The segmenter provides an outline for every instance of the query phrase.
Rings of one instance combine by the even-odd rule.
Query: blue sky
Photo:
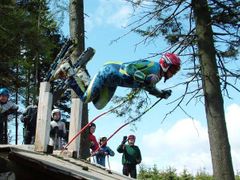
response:
[[[143,117],[140,122],[136,122],[136,130],[132,132],[133,126],[127,126],[114,136],[107,144],[115,151],[116,155],[110,158],[111,169],[121,173],[121,154],[117,153],[116,148],[120,143],[124,135],[135,134],[137,138],[136,143],[141,149],[143,159],[142,164],[147,167],[152,167],[155,163],[159,169],[165,169],[170,166],[176,168],[180,173],[185,167],[191,173],[195,173],[201,169],[205,169],[207,172],[212,173],[210,152],[205,114],[203,102],[192,101],[189,105],[184,107],[187,112],[195,119],[190,119],[184,112],[178,109],[172,113],[163,121],[164,115],[173,108],[173,104],[168,104],[184,91],[184,86],[173,90],[173,95],[167,100],[163,100]],[[85,38],[86,48],[90,46],[96,49],[96,53],[92,60],[88,63],[87,67],[92,77],[106,61],[113,60],[126,62],[148,57],[153,53],[164,51],[168,46],[160,38],[153,44],[135,46],[142,39],[137,35],[132,33],[111,44],[111,42],[126,33],[129,30],[125,28],[130,21],[129,16],[132,11],[131,7],[127,4],[120,0],[96,0],[94,1],[85,1],[85,12],[88,16],[85,18],[86,40]],[[240,150],[240,124],[239,120],[240,114],[240,100],[238,94],[232,99],[225,99],[224,103],[225,107],[227,127],[229,132],[229,138],[232,152],[232,156],[235,173],[240,170],[240,157],[238,153]],[[116,118],[113,114],[108,114],[96,121],[97,128],[95,134],[97,138],[104,136],[109,136],[119,127],[124,123],[124,118]],[[165,83],[161,82],[158,85],[159,89],[170,87],[176,83],[184,81],[186,72],[182,71],[169,80]],[[108,110],[112,104],[110,103],[107,107],[100,111],[96,109],[89,103],[89,121],[101,113]],[[69,35],[68,19],[66,16],[64,25],[62,29],[65,35]],[[125,88],[118,88],[115,95],[123,95],[130,91]],[[156,57],[150,60],[158,61],[160,57]],[[158,99],[151,97],[152,103]]]

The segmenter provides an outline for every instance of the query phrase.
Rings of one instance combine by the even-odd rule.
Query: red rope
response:
[[[114,132],[114,133],[110,135],[110,137],[105,141],[107,142],[119,131],[124,127],[140,118],[141,117],[151,109],[158,103],[163,99],[161,98],[159,99],[151,106],[138,116],[130,121],[126,123],[121,126],[115,131]],[[98,150],[99,152],[99,149],[105,144],[103,144],[97,148],[93,153],[93,156]],[[92,156],[91,154],[90,158]]]
[[[125,100],[120,104],[109,110],[105,112],[104,112],[97,116],[91,121],[87,124],[73,137],[64,147],[61,152],[61,153],[65,150],[66,150],[69,145],[82,133],[85,129],[91,125],[91,123],[92,123],[102,116],[116,109],[129,100],[127,99]]]

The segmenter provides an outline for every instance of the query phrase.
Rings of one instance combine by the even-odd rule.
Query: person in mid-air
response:
[[[179,71],[181,62],[179,57],[175,54],[171,53],[166,53],[160,58],[159,62],[157,62],[146,60],[141,60],[130,62],[123,63],[121,62],[109,62],[104,65],[95,76],[91,80],[88,74],[83,68],[79,68],[75,74],[74,70],[71,67],[67,61],[61,65],[58,69],[55,74],[55,78],[68,78],[68,85],[71,87],[84,103],[92,102],[98,110],[104,108],[111,99],[115,92],[118,86],[124,87],[135,88],[141,88],[147,91],[154,96],[167,99],[171,94],[171,90],[157,90],[156,85],[163,77],[165,81],[170,78],[174,75]]]

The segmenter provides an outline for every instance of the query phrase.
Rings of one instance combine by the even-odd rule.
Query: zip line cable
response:
[[[106,141],[106,143],[119,131],[124,127],[131,123],[132,123],[140,118],[150,110],[163,99],[161,98],[159,99],[151,106],[145,110],[145,111],[135,118],[119,127],[116,131],[114,131]],[[103,144],[97,148],[89,158],[86,159],[88,159],[94,155],[98,150],[99,152],[99,149],[105,144]]]

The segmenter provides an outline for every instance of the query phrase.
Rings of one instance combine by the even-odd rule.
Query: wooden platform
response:
[[[86,161],[65,157],[58,156],[54,155],[50,155],[39,153],[34,152],[34,145],[0,145],[0,175],[2,172],[11,171],[15,173],[16,179],[25,179],[23,180],[31,179],[35,180],[40,179],[46,180],[47,179],[55,180],[53,179],[62,179],[66,180],[71,179],[78,179],[101,180],[126,180],[131,178],[125,176],[115,172],[111,171],[111,172],[103,167],[92,164]]]

